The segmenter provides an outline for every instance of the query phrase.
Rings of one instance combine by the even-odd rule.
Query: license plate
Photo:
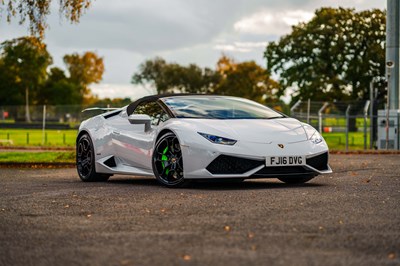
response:
[[[266,166],[292,166],[305,165],[306,162],[305,157],[306,156],[272,156],[266,158]]]

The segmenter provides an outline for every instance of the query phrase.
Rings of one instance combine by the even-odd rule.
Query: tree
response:
[[[65,63],[69,73],[69,81],[78,86],[80,95],[88,97],[90,94],[90,90],[88,86],[93,83],[98,83],[102,80],[102,76],[104,72],[104,67],[103,58],[98,56],[95,52],[86,52],[82,55],[75,53],[71,55],[64,55],[64,63]]]
[[[169,86],[167,85],[165,79],[168,77],[165,77],[165,69],[167,64],[165,60],[160,57],[157,57],[152,60],[147,60],[139,65],[139,71],[133,75],[131,83],[136,84],[140,84],[151,83],[156,88],[158,93],[169,90]]]
[[[182,92],[187,93],[206,93],[212,91],[213,89],[219,81],[219,74],[208,68],[203,69],[194,64],[190,64],[189,66],[184,66],[174,63],[167,63],[164,59],[157,57],[152,60],[147,60],[139,65],[139,71],[132,76],[132,84],[150,84],[156,88],[158,93]]]
[[[269,42],[264,55],[267,62],[267,68],[280,76],[281,90],[291,87],[294,91],[292,101],[296,101],[300,99],[325,100],[336,100],[340,101],[354,99],[362,100],[368,98],[369,84],[373,78],[378,78],[383,81],[385,73],[384,61],[385,57],[385,22],[386,16],[385,12],[377,9],[357,12],[353,9],[337,8],[323,8],[316,10],[315,15],[311,21],[293,26],[291,33],[283,37],[277,42]]]
[[[0,86],[2,87],[0,97],[1,102],[6,102],[16,104],[22,104],[24,100],[26,105],[25,117],[27,122],[31,122],[29,110],[30,96],[31,93],[31,98],[34,98],[38,89],[45,81],[47,76],[46,69],[52,63],[52,59],[46,48],[46,45],[40,42],[40,40],[34,37],[21,37],[10,41],[6,41],[1,44],[1,67],[0,78],[3,82]],[[16,101],[14,102],[10,102],[10,98]]]
[[[15,78],[9,70],[8,72],[8,66],[4,65],[4,61],[1,57],[0,60],[0,101],[1,105],[23,105],[25,102],[25,98],[23,93],[21,93],[15,83]]]
[[[2,0],[0,3],[0,17],[3,17],[3,12],[6,12],[7,21],[9,22],[16,17],[19,17],[19,24],[23,24],[28,20],[31,35],[35,35],[43,39],[45,29],[47,28],[46,17],[50,14],[51,0],[42,0],[38,1],[26,0]],[[81,16],[91,5],[91,0],[59,0],[59,10],[60,16],[65,18],[72,23],[78,23]]]
[[[214,93],[241,97],[257,101],[264,104],[267,98],[269,102],[279,100],[279,95],[276,94],[280,88],[279,84],[271,78],[269,74],[265,69],[258,65],[254,61],[250,61],[239,63],[237,63],[232,59],[222,55],[217,64],[217,71],[222,77],[214,92]]]
[[[45,84],[39,88],[36,100],[37,100],[37,104],[56,105],[65,105],[80,104],[83,100],[83,96],[80,92],[79,86],[69,80],[62,69],[55,67],[51,68]]]

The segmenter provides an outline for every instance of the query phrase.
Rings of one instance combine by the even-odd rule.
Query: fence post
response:
[[[328,102],[325,102],[323,106],[322,106],[318,112],[319,122],[319,132],[322,133],[322,113],[326,108],[329,104]]]
[[[370,148],[372,151],[373,147],[374,124],[373,110],[374,108],[374,102],[373,85],[373,81],[371,81],[370,84]]]
[[[307,112],[307,124],[310,124],[310,106],[311,102],[309,97],[308,101]]]
[[[290,109],[290,116],[292,116],[292,114],[297,107],[301,104],[301,100],[298,100]]]
[[[347,105],[349,106],[347,107],[345,115],[346,115],[346,152],[348,152],[348,147],[349,141],[348,136],[349,138],[349,116],[351,105]]]
[[[28,145],[29,143],[29,132],[27,132],[26,139]]]
[[[43,117],[42,132],[42,144],[46,143],[45,142],[45,131],[46,115],[46,105],[43,105]]]
[[[368,149],[367,148],[367,124],[368,110],[370,103],[370,102],[371,101],[367,100],[364,107],[364,150]]]

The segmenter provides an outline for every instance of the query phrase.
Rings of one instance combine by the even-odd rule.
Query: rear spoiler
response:
[[[82,111],[82,112],[91,111],[97,110],[104,111],[111,111],[116,110],[121,108],[104,108],[98,107],[94,107],[92,108],[87,108],[83,110]]]

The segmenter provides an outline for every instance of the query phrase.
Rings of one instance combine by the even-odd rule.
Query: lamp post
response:
[[[386,117],[386,150],[390,149],[389,148],[389,121],[390,103],[390,82],[391,70],[394,66],[395,65],[393,61],[388,61],[386,62],[387,72],[387,98]]]

